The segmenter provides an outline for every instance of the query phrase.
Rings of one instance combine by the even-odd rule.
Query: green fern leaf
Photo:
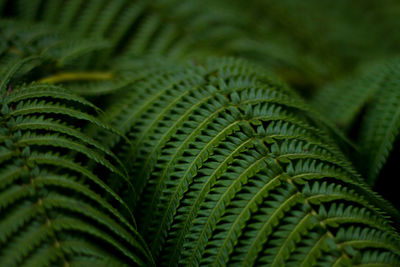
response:
[[[210,265],[221,266],[233,264],[250,266],[255,265],[282,266],[286,261],[302,264],[319,261],[319,257],[326,254],[332,256],[336,264],[357,260],[340,249],[341,245],[336,236],[337,229],[354,224],[373,229],[388,238],[388,246],[381,247],[396,256],[397,234],[387,222],[385,211],[389,205],[367,187],[327,132],[319,130],[315,125],[324,125],[323,121],[319,118],[287,88],[275,85],[273,80],[266,78],[259,69],[241,61],[213,59],[199,66],[190,66],[182,73],[178,68],[175,76],[161,75],[148,81],[139,82],[123,101],[122,105],[111,109],[106,118],[128,136],[133,146],[125,152],[132,165],[131,176],[141,178],[134,186],[143,192],[135,210],[139,215],[139,228],[149,243],[159,265]],[[379,241],[374,239],[352,249],[361,255],[365,248],[376,249],[381,246]],[[313,243],[301,243],[308,236],[321,241],[316,248]],[[143,102],[135,102],[139,97]]]
[[[116,265],[152,265],[152,257],[145,243],[135,228],[135,224],[130,209],[114,189],[105,183],[108,178],[106,173],[114,179],[126,179],[123,166],[114,165],[106,156],[112,159],[114,163],[121,164],[120,160],[107,148],[78,128],[77,120],[88,119],[87,123],[100,126],[103,130],[110,127],[83,110],[99,111],[97,107],[83,99],[59,87],[34,84],[12,89],[1,102],[2,112],[0,123],[1,131],[0,145],[2,153],[0,167],[0,248],[0,264],[6,266],[63,264],[68,266],[70,261],[79,261],[83,255],[88,260]],[[131,195],[135,195],[134,188],[125,188]],[[57,108],[65,108],[60,112]],[[79,154],[84,155],[86,159],[82,158]],[[101,173],[95,170],[101,168]],[[119,174],[112,177],[112,173]]]

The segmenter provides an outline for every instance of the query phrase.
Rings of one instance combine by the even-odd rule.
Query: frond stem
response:
[[[114,78],[114,74],[110,72],[62,72],[46,77],[39,80],[39,82],[44,83],[52,84],[65,82],[78,81],[93,81],[106,80],[110,80]]]

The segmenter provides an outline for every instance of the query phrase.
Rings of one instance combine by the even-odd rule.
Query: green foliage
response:
[[[359,164],[359,168],[363,173],[370,184],[375,184],[381,170],[392,151],[394,143],[399,140],[400,132],[400,85],[399,81],[400,73],[400,61],[396,59],[388,62],[382,62],[369,65],[359,74],[353,78],[332,84],[322,90],[315,98],[315,102],[323,112],[325,111],[330,118],[335,121],[337,125],[355,133],[359,149],[356,160]],[[360,124],[358,132],[353,128],[358,124]]]
[[[373,183],[386,161],[392,149],[394,142],[400,138],[400,62],[398,61],[389,66],[385,72],[384,77],[379,87],[379,92],[365,115],[360,130],[360,153],[362,158],[366,160],[365,164],[366,168],[363,168],[367,181]]]
[[[386,60],[398,54],[398,18],[400,7],[394,0],[384,0],[379,4],[368,1],[296,1],[158,0],[154,1],[102,0],[0,0],[0,196],[0,266],[336,266],[398,266],[400,262],[399,210],[369,187],[388,177],[386,161],[396,160],[400,123],[399,60]],[[299,95],[314,96],[309,103]]]
[[[265,76],[259,69],[245,62],[228,58],[220,60],[216,59],[177,68],[172,74],[170,68],[166,68],[165,72],[136,83],[134,89],[122,98],[120,104],[105,112],[107,120],[125,134],[132,143],[130,148],[116,145],[116,151],[125,151],[121,157],[127,159],[132,171],[131,177],[139,177],[134,184],[141,196],[135,209],[139,225],[159,265],[254,265],[281,266],[285,261],[294,265],[316,263],[320,257],[345,258],[356,265],[367,249],[385,249],[378,244],[384,239],[396,249],[398,237],[387,223],[382,213],[387,203],[370,191],[351,166],[327,132],[320,130],[304,104],[285,86]],[[375,240],[375,234],[370,237],[349,236],[345,241],[352,245],[350,254],[340,249],[348,244],[341,240],[340,233],[352,224],[362,225],[374,233],[386,236]],[[312,242],[301,242],[308,236],[324,239],[317,246]]]
[[[64,264],[74,264],[86,259],[106,261],[110,264],[132,263],[143,264],[148,261],[150,256],[142,239],[136,229],[131,210],[111,186],[106,175],[99,175],[107,172],[115,174],[112,178],[128,184],[129,194],[134,194],[134,190],[130,187],[119,160],[108,148],[79,129],[89,123],[108,131],[109,127],[94,117],[98,109],[85,100],[59,87],[37,84],[12,87],[1,99],[0,140],[1,144],[0,199],[1,206],[0,241],[1,252],[0,265],[5,266]]]

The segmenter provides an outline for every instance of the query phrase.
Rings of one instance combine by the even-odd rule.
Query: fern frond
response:
[[[231,264],[280,266],[293,257],[301,263],[314,262],[323,254],[340,255],[347,259],[353,258],[340,251],[340,243],[336,237],[336,229],[349,225],[363,225],[398,240],[397,234],[386,221],[385,209],[388,204],[368,188],[326,131],[322,131],[314,125],[318,119],[291,91],[263,75],[261,70],[242,61],[213,59],[203,64],[186,67],[185,71],[176,70],[173,76],[162,74],[131,85],[134,89],[127,94],[120,106],[111,109],[106,118],[130,138],[133,146],[125,149],[124,155],[131,161],[131,176],[141,178],[134,186],[143,192],[135,210],[139,215],[139,225],[160,265],[213,265],[218,266]],[[321,240],[320,247],[313,248],[311,243],[302,244],[301,239],[310,236]],[[376,239],[371,244],[376,250],[381,245]],[[364,247],[355,246],[361,255]]]
[[[334,4],[317,0],[302,1],[172,0],[137,1],[121,0],[0,0],[0,266],[301,266],[396,266],[400,264],[400,212],[370,188],[391,153],[396,156],[400,126],[398,60],[384,67],[381,60],[398,54],[400,5],[391,0],[381,2],[336,0]],[[310,106],[299,94],[306,96],[319,91]],[[361,176],[349,160],[353,155],[361,171]]]
[[[361,169],[363,169],[369,183],[374,184],[393,147],[394,142],[399,139],[400,133],[400,78],[400,65],[399,61],[394,61],[385,72],[385,77],[382,81],[379,87],[379,93],[377,93],[376,101],[371,105],[364,117],[360,131],[360,161],[362,161]]]
[[[88,124],[93,123],[104,130],[110,127],[86,111],[93,112],[100,110],[94,105],[62,88],[38,84],[33,84],[14,88],[1,99],[1,107],[2,113],[0,123],[1,131],[0,145],[2,153],[0,168],[0,248],[0,264],[5,266],[62,264],[68,265],[70,261],[78,260],[83,256],[99,262],[121,265],[153,265],[152,257],[145,243],[135,228],[135,223],[129,207],[115,191],[120,189],[110,187],[108,179],[127,179],[121,161],[106,147],[80,129],[86,125],[77,123],[86,117]],[[134,188],[128,186],[122,194],[135,195]]]
[[[399,87],[398,76],[400,72],[398,59],[394,59],[389,62],[380,63],[376,63],[371,66],[368,65],[363,72],[354,78],[343,82],[342,87],[340,84],[332,85],[328,89],[322,91],[315,99],[315,103],[323,103],[319,105],[321,110],[326,112],[327,115],[340,126],[356,132],[352,135],[356,136],[359,149],[356,154],[358,158],[356,163],[371,185],[374,185],[388,157],[399,134],[399,93]],[[359,124],[361,125],[359,130],[353,128]]]

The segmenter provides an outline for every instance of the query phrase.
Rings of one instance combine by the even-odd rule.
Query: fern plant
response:
[[[399,59],[388,62],[381,62],[368,65],[355,77],[331,85],[315,96],[315,103],[320,103],[319,108],[323,111],[331,111],[326,114],[340,127],[348,131],[355,131],[354,125],[361,122],[360,131],[353,134],[357,136],[360,149],[359,160],[363,163],[364,167],[360,167],[369,182],[373,185],[376,180],[380,171],[386,160],[399,133],[399,108],[398,104],[400,91],[398,82],[399,70]],[[351,92],[346,94],[345,91]]]
[[[398,152],[399,128],[399,98],[400,94],[399,79],[400,67],[398,58],[387,61],[375,62],[367,65],[357,74],[352,77],[339,82],[334,83],[328,86],[317,95],[314,100],[317,105],[323,112],[329,110],[328,116],[338,125],[350,133],[356,141],[358,148],[352,158],[369,183],[376,186],[376,188],[398,205],[396,194],[395,190],[388,189],[384,183],[392,183],[387,176],[390,176],[395,167],[395,162],[389,158],[391,154],[394,160]]]
[[[131,177],[140,177],[134,185],[141,195],[134,213],[138,214],[139,226],[159,264],[163,266],[186,265],[190,266],[205,265],[265,265],[270,266],[313,265],[323,259],[334,266],[374,263],[379,264],[394,263],[399,255],[397,250],[398,236],[385,219],[384,211],[389,205],[368,188],[328,134],[315,126],[320,123],[311,110],[287,87],[265,76],[262,71],[248,63],[228,58],[183,66],[172,72],[168,62],[160,65],[165,71],[135,84],[130,92],[114,101],[121,103],[106,111],[106,119],[126,135],[132,143],[131,147],[115,145],[117,151],[125,151],[121,157],[128,159],[127,165],[132,165]],[[369,258],[382,249],[386,251],[384,259]],[[116,139],[110,138],[109,144],[116,144]]]
[[[380,171],[387,160],[395,142],[400,138],[400,108],[398,104],[400,103],[400,61],[397,60],[389,65],[384,72],[382,80],[379,86],[379,90],[375,100],[369,108],[363,120],[360,132],[360,160],[367,159],[368,164],[368,168],[362,168],[368,180],[372,183],[376,180]]]
[[[400,260],[399,211],[370,188],[396,141],[398,134],[398,62],[388,68],[375,63],[360,72],[368,78],[335,79],[361,65],[365,54],[373,61],[395,52],[398,40],[395,36],[383,44],[374,40],[385,31],[395,31],[396,3],[391,14],[384,5],[371,13],[386,18],[365,17],[356,24],[349,23],[357,16],[375,6],[367,3],[338,1],[321,25],[310,24],[308,18],[298,16],[297,11],[310,9],[317,15],[328,5],[314,0],[303,5],[291,0],[276,2],[255,0],[245,4],[239,1],[158,0],[154,1],[0,0],[0,214],[0,266],[344,266],[399,266]],[[359,133],[361,153],[354,149],[354,130],[366,106]],[[311,106],[300,97],[320,89]],[[320,31],[331,24],[340,25],[338,33]],[[368,169],[360,168],[359,161],[369,162]],[[287,83],[297,88],[297,93]]]
[[[112,264],[131,263],[143,264],[151,262],[151,256],[136,229],[131,210],[110,186],[111,182],[97,173],[96,169],[101,168],[116,175],[112,178],[129,183],[117,157],[97,140],[90,137],[80,128],[87,123],[112,131],[110,127],[104,124],[93,115],[99,110],[87,101],[59,87],[37,84],[29,84],[10,89],[1,99],[1,170],[0,174],[1,184],[1,227],[1,246],[0,266],[40,266],[49,264],[74,265],[94,265],[99,262]]]

